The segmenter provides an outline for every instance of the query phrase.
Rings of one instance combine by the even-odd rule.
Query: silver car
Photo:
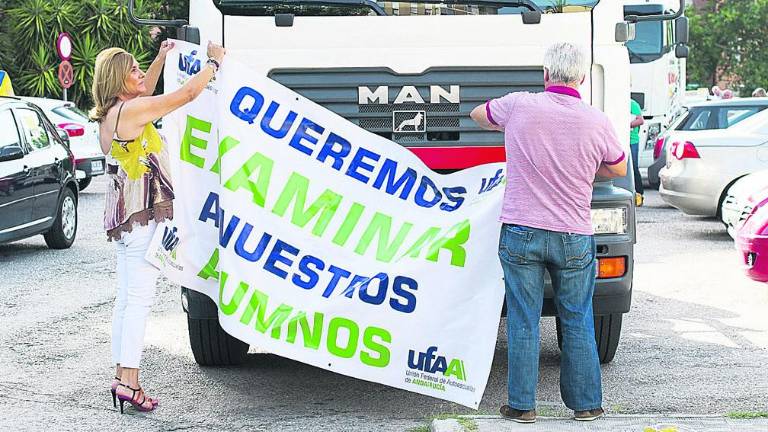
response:
[[[726,197],[729,188],[740,178],[750,173],[768,168],[768,109],[755,114],[747,110],[741,111],[735,110],[725,119],[729,126],[723,129],[692,131],[675,133],[666,144],[666,165],[660,172],[661,185],[660,194],[664,201],[689,215],[715,216],[719,214],[720,206]],[[744,115],[750,117],[742,121]]]

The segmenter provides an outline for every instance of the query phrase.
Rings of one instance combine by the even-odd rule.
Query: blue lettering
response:
[[[407,290],[417,291],[418,287],[418,283],[414,279],[404,276],[396,276],[393,282],[392,290],[395,295],[400,296],[400,299],[392,298],[389,302],[390,306],[395,310],[405,313],[412,313],[415,309],[417,300],[415,294]],[[402,299],[405,303],[401,302]]]
[[[283,138],[287,135],[297,116],[297,113],[293,111],[289,111],[284,122],[282,124],[279,129],[274,129],[271,127],[271,123],[277,110],[279,109],[280,105],[276,102],[272,101],[270,104],[261,121],[261,127],[264,132],[275,138]]]
[[[433,181],[426,176],[423,176],[419,187],[414,197],[415,203],[421,207],[430,208],[432,207],[442,200],[442,195]],[[427,189],[431,189],[434,196],[431,201],[424,198],[427,192]]]
[[[356,179],[366,184],[370,179],[358,171],[361,167],[364,171],[373,172],[374,166],[364,161],[365,157],[374,161],[374,162],[380,160],[380,155],[370,151],[362,147],[359,147],[347,170],[346,175]]]
[[[254,89],[247,87],[241,87],[236,94],[230,105],[230,110],[235,116],[253,125],[255,119],[258,115],[264,103],[264,99],[263,95]],[[253,99],[253,103],[250,104],[250,107],[244,109],[241,107],[247,96]]]
[[[447,203],[442,203],[439,208],[444,211],[449,212],[453,211],[459,208],[463,203],[465,199],[463,196],[457,196],[453,194],[466,194],[467,192],[466,188],[461,186],[457,186],[455,187],[447,187],[443,188],[443,192],[446,198],[454,204],[453,206]]]
[[[319,276],[316,270],[323,270],[326,264],[320,259],[310,255],[306,255],[299,261],[299,271],[308,278],[305,280],[298,274],[294,274],[291,281],[297,286],[304,289],[309,290],[315,287],[319,280]],[[314,270],[309,266],[315,266]]]
[[[271,234],[263,233],[256,247],[253,251],[246,251],[244,247],[254,227],[250,223],[245,223],[235,245],[235,251],[237,255],[251,262],[255,262],[259,260],[263,254],[272,237]],[[234,215],[232,219],[236,219]]]
[[[386,298],[386,293],[387,295],[389,276],[385,273],[379,273],[371,278],[367,278],[365,282],[361,286],[359,293],[359,297],[363,302],[374,305],[379,305],[383,303]],[[376,295],[370,295],[369,290],[370,284],[374,279],[379,281]]]
[[[289,144],[292,147],[307,155],[312,155],[312,149],[302,144],[302,140],[314,145],[318,143],[318,138],[308,134],[308,130],[311,130],[319,134],[323,133],[325,129],[307,118],[303,118],[297,130],[294,134]]]
[[[380,171],[373,184],[373,188],[380,189],[386,180],[385,192],[391,195],[395,195],[400,188],[403,188],[399,195],[400,199],[405,200],[409,195],[416,181],[417,175],[416,171],[411,168],[407,168],[405,172],[396,181],[395,178],[397,167],[397,162],[387,158],[383,163]]]
[[[334,133],[331,132],[317,156],[317,161],[324,162],[328,156],[333,157],[333,162],[332,167],[338,171],[340,171],[343,164],[343,158],[349,155],[351,148],[349,141]],[[334,151],[334,147],[337,143],[340,147],[338,151]]]
[[[275,264],[279,262],[291,267],[294,262],[288,257],[281,255],[281,252],[285,251],[294,256],[298,255],[299,249],[291,245],[280,240],[277,240],[273,248],[264,265],[264,269],[285,280],[288,274],[285,270],[278,268]]]
[[[207,198],[204,204],[198,220],[204,223],[209,220],[213,220],[215,227],[219,228],[219,222],[222,216],[219,206],[219,198],[218,194],[211,192]]]
[[[219,244],[223,247],[227,247],[235,230],[239,224],[240,218],[234,215],[230,219],[225,230],[220,227],[219,234]],[[222,208],[222,222],[224,218],[224,211]]]
[[[328,298],[332,294],[341,278],[347,278],[352,274],[348,271],[330,264],[327,271],[333,274],[332,280],[328,284],[322,295],[323,297]]]

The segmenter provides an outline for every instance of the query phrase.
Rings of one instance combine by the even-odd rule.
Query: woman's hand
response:
[[[166,40],[161,43],[157,57],[163,60],[164,60],[168,52],[174,48],[175,47],[175,43],[171,41],[167,40]]]
[[[213,58],[220,66],[226,53],[226,49],[219,45],[209,41],[207,48],[207,54],[208,58]]]

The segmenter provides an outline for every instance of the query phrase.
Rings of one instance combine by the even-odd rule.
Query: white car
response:
[[[66,131],[69,137],[70,149],[75,156],[76,174],[80,190],[85,189],[90,184],[93,177],[105,174],[105,157],[101,150],[98,137],[98,124],[90,120],[87,114],[78,109],[74,103],[66,101],[54,99],[30,97],[20,97],[26,101],[30,102],[41,108],[53,124]]]
[[[730,236],[735,239],[736,237],[736,227],[749,216],[756,204],[755,198],[764,196],[764,191],[768,190],[768,168],[745,176],[738,180],[729,188],[721,206],[721,220],[725,225]]]
[[[768,168],[768,109],[742,120],[738,118],[740,114],[728,119],[729,127],[722,129],[691,131],[675,131],[666,144],[666,165],[660,172],[661,185],[659,191],[663,200],[687,214],[706,216],[717,216],[730,188],[738,179],[748,174]]]

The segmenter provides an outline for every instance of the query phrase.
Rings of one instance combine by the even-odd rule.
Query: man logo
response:
[[[393,111],[393,132],[426,132],[426,115],[425,111]]]
[[[460,103],[460,85],[450,85],[447,89],[441,86],[435,85],[430,85],[428,98],[430,104],[447,103],[451,103],[456,104]],[[380,104],[384,105],[389,104],[389,86],[379,86],[372,90],[366,86],[358,86],[358,105],[376,104]],[[426,103],[424,98],[416,86],[403,86],[399,91],[393,103],[395,104],[414,103],[422,104]]]
[[[193,75],[200,71],[201,67],[201,60],[194,58],[198,51],[194,50],[188,55],[183,55],[183,53],[179,53],[179,63],[178,65],[180,70],[187,73],[189,75]]]
[[[177,236],[177,227],[173,227],[173,229],[169,229],[166,225],[163,235],[162,240],[162,245],[165,250],[170,253],[171,258],[174,259],[176,258],[176,248],[178,245],[180,240]]]

